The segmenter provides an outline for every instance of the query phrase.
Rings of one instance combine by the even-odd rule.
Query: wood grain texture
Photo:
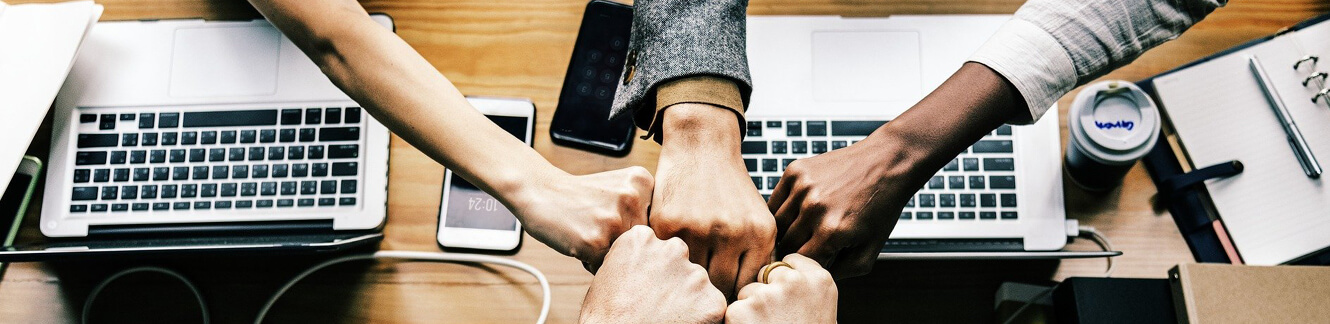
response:
[[[539,108],[534,148],[558,166],[572,173],[588,173],[635,165],[654,169],[659,146],[640,140],[627,158],[611,158],[553,145],[548,138],[549,125],[585,3],[579,0],[496,1],[492,0],[363,0],[369,11],[389,14],[397,22],[397,33],[467,94],[530,98]],[[269,316],[275,322],[532,322],[539,307],[539,286],[526,274],[508,269],[460,265],[384,262],[362,262],[333,267],[311,277],[280,301]],[[0,284],[0,322],[77,322],[88,290],[101,278],[131,266],[149,264],[177,269],[200,285],[216,323],[249,323],[264,300],[286,279],[319,260],[307,257],[201,258],[167,260],[108,260],[92,262],[11,265]],[[1058,262],[881,262],[871,275],[840,282],[842,322],[990,322],[993,293],[1002,281],[1046,282],[1074,276],[1095,276],[1103,273],[1104,260],[1073,260]],[[1156,189],[1139,166],[1129,173],[1123,187],[1108,194],[1088,194],[1065,181],[1068,216],[1103,231],[1125,255],[1118,258],[1115,276],[1161,278],[1172,265],[1193,261],[1169,215],[1150,206]],[[1160,47],[1104,78],[1139,80],[1330,10],[1330,0],[1251,0],[1231,2],[1176,40]],[[439,251],[434,240],[443,168],[397,137],[392,139],[389,217],[381,250]],[[1012,14],[1023,2],[1017,0],[752,0],[749,11],[754,15],[817,15],[882,16],[900,14]],[[544,270],[554,285],[551,323],[573,323],[591,278],[575,260],[557,253],[529,237],[514,258]],[[99,0],[106,8],[103,20],[187,18],[248,19],[258,15],[242,1],[136,0]],[[170,281],[145,274],[106,298],[128,303],[119,312],[162,315],[193,303],[187,296],[172,292]],[[46,157],[49,141],[49,118],[29,152]],[[20,241],[40,240],[35,224],[38,205],[27,217]],[[1077,242],[1070,249],[1094,250],[1093,244]],[[1067,95],[1059,103],[1064,117],[1072,96]],[[1062,138],[1066,139],[1066,121],[1061,120]]]

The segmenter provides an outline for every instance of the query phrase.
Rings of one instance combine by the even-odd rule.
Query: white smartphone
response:
[[[2,243],[4,247],[12,246],[16,237],[37,183],[38,176],[43,166],[40,160],[32,156],[25,156],[21,161],[7,188],[3,188],[0,195],[0,228],[3,228],[4,235]],[[5,270],[7,264],[0,263],[0,274]]]
[[[496,199],[460,177],[454,175],[450,169],[445,172],[443,189],[439,212],[439,221],[437,241],[444,248],[473,249],[511,252],[516,250],[520,245],[522,238],[521,224],[509,210]],[[532,142],[535,111],[535,105],[528,100],[520,99],[469,97],[468,101],[498,126],[530,146]]]

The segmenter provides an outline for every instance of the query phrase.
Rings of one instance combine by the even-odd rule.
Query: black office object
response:
[[[1123,323],[1147,324],[1151,323],[1170,324],[1177,322],[1169,279],[1086,278],[1074,277],[1065,280],[1054,289],[1053,300],[1057,322],[1062,324]]]
[[[633,10],[631,6],[605,0],[593,0],[588,3],[581,24],[555,112],[551,120],[550,129],[551,138],[554,143],[612,156],[624,156],[630,151],[635,131],[631,114],[624,113],[611,119],[610,112],[628,55],[628,47],[633,18]]]

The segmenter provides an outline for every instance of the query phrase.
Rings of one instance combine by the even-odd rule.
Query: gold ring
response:
[[[765,284],[769,284],[769,281],[768,281],[770,273],[775,269],[779,267],[786,267],[792,269],[794,268],[787,263],[782,261],[777,261],[770,264],[764,266],[760,269],[759,282]]]

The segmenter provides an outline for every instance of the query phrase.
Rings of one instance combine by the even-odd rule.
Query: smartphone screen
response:
[[[635,130],[630,114],[622,114],[610,120],[610,111],[625,63],[633,16],[632,7],[605,1],[592,1],[587,6],[564,81],[557,108],[551,121],[551,136],[557,143],[591,150],[612,155],[624,155],[629,150]]]
[[[514,215],[499,201],[462,178],[457,176],[452,176],[449,184],[449,193],[444,226],[454,228],[484,229],[493,230],[517,230],[517,221]],[[527,139],[528,122],[526,117],[486,115],[487,117],[501,128],[521,140]]]

